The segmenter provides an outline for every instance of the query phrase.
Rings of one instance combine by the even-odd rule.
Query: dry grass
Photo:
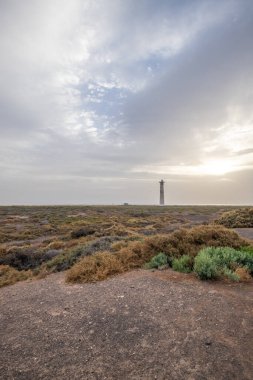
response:
[[[0,287],[13,284],[19,281],[25,280],[32,277],[33,275],[31,271],[19,271],[7,265],[0,265]]]
[[[103,280],[110,276],[124,272],[124,268],[117,256],[112,254],[108,252],[102,252],[92,256],[83,258],[76,264],[67,272],[66,280],[73,283],[77,282],[93,282]]]
[[[123,248],[128,247],[126,246],[130,243],[125,240],[121,240],[123,241],[116,241],[116,242],[111,244],[111,250],[114,252],[116,252],[122,249]]]
[[[238,276],[239,276],[241,282],[246,282],[251,281],[252,278],[250,274],[248,269],[244,267],[239,267],[235,270],[235,274]]]
[[[227,232],[222,235],[221,229],[216,237],[208,230],[203,230],[203,227],[195,231],[192,237],[190,230],[167,234],[177,228],[203,222],[203,215],[208,217],[204,222],[215,213],[223,211],[233,210],[235,208],[202,206],[167,206],[163,207],[149,206],[59,206],[41,207],[13,206],[11,207],[0,207],[0,265],[6,265],[18,270],[19,272],[32,270],[35,277],[49,272],[69,269],[73,265],[85,256],[101,252],[108,251],[118,255],[125,270],[141,266],[151,258],[160,252],[164,252],[169,256],[173,255],[179,257],[186,252],[193,256],[200,247],[207,245],[219,245],[220,241],[224,245],[236,247],[243,244],[237,241],[231,242],[231,236],[227,237]],[[78,239],[70,237],[72,231],[86,231]],[[85,234],[91,230],[93,234]],[[195,216],[194,220],[188,217]],[[23,277],[17,274],[16,278]],[[137,240],[140,242],[134,242],[130,240]]]
[[[249,244],[235,232],[228,229],[222,226],[214,226],[210,225],[202,226],[203,225],[188,229],[181,229],[169,235],[156,236],[145,239],[144,244],[144,249],[154,255],[161,252],[173,257],[180,257],[185,254],[194,257],[202,247],[208,246],[212,246],[216,247],[221,246],[225,246],[235,248],[248,245]]]
[[[6,253],[0,256],[0,265],[8,265],[18,270],[24,270],[33,269],[41,265],[45,260],[46,256],[43,251],[38,249],[36,250],[29,246],[17,247],[19,246],[13,246],[8,249]]]
[[[153,257],[161,252],[163,252],[172,259],[186,255],[193,257],[196,256],[200,249],[207,246],[212,246],[216,247],[221,246],[236,248],[247,245],[247,242],[241,238],[234,232],[221,226],[200,226],[187,230],[183,229],[175,232],[169,235],[147,238],[142,241],[130,242],[127,247],[121,248],[118,252],[112,253],[99,253],[93,256],[83,258],[72,267],[67,273],[67,282],[90,282],[102,280],[115,274],[124,272],[132,269],[141,267]]]
[[[3,243],[0,247],[0,257],[5,255],[7,251],[7,248]]]
[[[141,267],[141,266],[147,262],[154,256],[153,252],[147,249],[146,248],[145,242],[132,242],[126,248],[122,248],[119,252],[115,253],[115,254],[120,260],[126,271],[132,269]]]
[[[225,212],[217,219],[215,221],[216,224],[219,224],[229,228],[252,228],[253,226],[253,208],[242,208],[234,210]]]
[[[56,240],[48,244],[46,248],[49,249],[54,249],[58,250],[59,249],[63,249],[65,247],[65,243],[59,240]]]

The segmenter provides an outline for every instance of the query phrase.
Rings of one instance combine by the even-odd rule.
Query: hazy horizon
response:
[[[0,0],[0,134],[0,205],[115,205],[127,202],[133,205],[156,205],[159,201],[159,179],[165,179],[165,205],[253,205],[253,2],[249,0],[180,0],[125,0],[71,0],[12,0],[5,2]]]

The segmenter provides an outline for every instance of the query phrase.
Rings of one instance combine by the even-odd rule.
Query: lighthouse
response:
[[[165,183],[163,179],[159,182],[160,184],[160,205],[163,206],[164,204],[164,183]]]

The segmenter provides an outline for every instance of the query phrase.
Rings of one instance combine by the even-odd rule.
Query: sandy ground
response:
[[[39,379],[116,379],[133,380],[176,379],[241,380],[253,378],[252,349],[253,306],[252,284],[230,284],[214,282],[201,282],[190,275],[184,275],[169,270],[152,272],[140,270],[121,275],[97,284],[69,285],[64,283],[64,273],[56,274],[41,280],[20,283],[0,289],[0,346],[1,351],[0,378],[5,380],[10,379],[34,380]]]
[[[234,228],[235,231],[241,236],[248,239],[253,240],[253,228]]]

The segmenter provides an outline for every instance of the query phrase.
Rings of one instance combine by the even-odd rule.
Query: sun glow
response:
[[[235,164],[229,160],[210,160],[203,164],[197,166],[193,166],[190,170],[191,174],[202,175],[218,175],[216,176],[222,175],[238,170]]]
[[[138,173],[148,173],[166,175],[191,176],[222,176],[228,173],[235,172],[240,170],[249,168],[249,166],[243,164],[235,159],[212,159],[214,160],[209,160],[197,165],[187,165],[185,164],[169,166],[168,165],[146,166],[139,167],[134,169],[133,172]]]

